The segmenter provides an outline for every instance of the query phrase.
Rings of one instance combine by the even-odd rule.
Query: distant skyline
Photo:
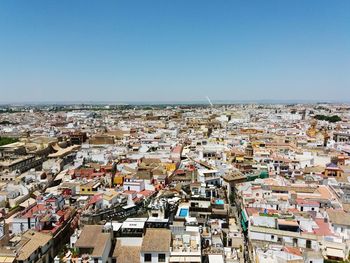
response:
[[[321,0],[298,1],[292,0],[221,1],[191,0],[127,0],[123,1],[71,0],[50,1],[2,0],[0,6],[0,103],[96,101],[121,102],[177,102],[205,101],[205,97],[209,96],[211,100],[240,101],[274,100],[289,101],[350,101],[350,1],[344,0],[327,1]]]
[[[181,100],[173,101],[168,100],[154,101],[113,101],[93,101],[89,100],[83,101],[30,101],[18,102],[14,101],[10,102],[0,102],[0,106],[34,106],[57,105],[84,105],[88,106],[99,105],[108,105],[112,106],[123,105],[183,105],[203,105],[210,106],[210,104],[207,100],[203,99],[204,100],[179,101]],[[272,104],[277,105],[298,104],[302,105],[315,104],[329,104],[333,105],[350,104],[350,99],[336,100],[291,100],[273,99],[269,100],[265,100],[211,100],[213,106],[221,105],[250,104]]]

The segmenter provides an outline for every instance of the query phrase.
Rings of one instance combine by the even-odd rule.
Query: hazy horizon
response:
[[[119,103],[128,102],[183,102],[204,101],[207,95],[214,101],[305,101],[346,102],[350,99],[350,1],[328,1],[324,0],[296,1],[289,0],[249,1],[200,1],[192,0],[166,1],[162,0],[136,1],[83,1],[5,0],[0,2],[0,28],[1,32],[0,51],[0,103],[26,103],[107,101]]]
[[[78,101],[80,100],[72,101],[40,101],[10,102],[0,102],[0,106],[9,105],[15,106],[46,105],[77,105],[81,104],[90,105],[135,105],[135,106],[140,105],[210,105],[210,103],[205,99],[201,100],[177,101],[112,101]],[[281,100],[275,99],[267,100],[269,99],[263,100],[211,100],[212,104],[217,105],[223,105],[246,104],[324,104],[350,104],[350,100],[311,100]]]

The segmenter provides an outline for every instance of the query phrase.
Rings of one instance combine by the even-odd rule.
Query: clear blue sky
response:
[[[208,95],[213,100],[299,99],[332,100],[350,100],[350,0],[309,0],[305,1],[287,0],[228,1],[184,0],[97,1],[89,0],[29,1],[1,0],[0,8],[0,102],[51,101],[179,101],[202,100]]]

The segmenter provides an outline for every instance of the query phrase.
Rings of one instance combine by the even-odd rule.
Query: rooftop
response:
[[[147,229],[142,243],[141,252],[167,252],[170,250],[171,238],[171,231],[167,229],[160,229],[151,228]]]

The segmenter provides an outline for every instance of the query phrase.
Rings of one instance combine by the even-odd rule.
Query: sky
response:
[[[127,0],[123,1],[91,0],[61,0],[57,1],[37,0],[1,0],[0,5],[0,103],[31,102],[107,101],[111,102],[154,101],[164,102],[173,101],[203,101],[207,95],[213,100],[297,100],[350,101],[350,0],[255,0],[217,0]]]

